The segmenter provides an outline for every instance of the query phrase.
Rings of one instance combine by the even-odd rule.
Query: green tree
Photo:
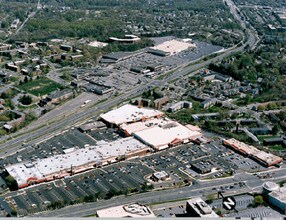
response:
[[[272,129],[272,132],[274,135],[278,134],[278,133],[280,129],[280,127],[276,124],[275,124]]]
[[[32,102],[32,97],[28,95],[26,95],[22,96],[19,100],[21,104],[22,103],[24,105],[30,105]]]
[[[277,109],[278,105],[277,107],[277,104],[274,102],[268,104],[268,109],[271,110]]]
[[[214,210],[216,214],[220,216],[222,213],[220,209],[216,209]]]
[[[211,203],[214,199],[215,201],[216,197],[215,194],[209,194],[205,197],[207,198],[206,202],[209,203]]]
[[[24,83],[28,83],[29,81],[29,77],[27,76],[25,76],[24,81]]]
[[[264,204],[264,201],[262,196],[260,195],[258,195],[254,197],[253,204],[255,206],[260,206]]]
[[[17,211],[14,209],[12,209],[11,214],[13,216],[17,216]]]
[[[11,190],[16,190],[18,189],[18,185],[15,179],[10,175],[9,175],[4,178],[4,179],[6,183],[8,188]]]
[[[259,105],[257,108],[258,111],[264,111],[265,110],[265,106],[263,105]]]

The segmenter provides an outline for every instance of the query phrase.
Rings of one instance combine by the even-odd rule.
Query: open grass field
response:
[[[48,94],[62,87],[61,86],[61,85],[45,77],[37,79],[36,79],[27,83],[17,86],[20,90],[22,90],[26,91],[26,92],[36,96],[40,96]]]

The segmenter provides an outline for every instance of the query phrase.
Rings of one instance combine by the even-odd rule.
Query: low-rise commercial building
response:
[[[195,140],[196,139],[202,135],[199,131],[192,130],[187,127],[182,125],[177,122],[169,120],[165,120],[167,121],[162,121],[156,126],[150,126],[150,128],[139,131],[133,132],[133,136],[137,138],[137,139],[150,146],[156,150],[161,150],[174,146],[181,144],[189,143],[191,140]]]
[[[200,174],[203,174],[210,173],[214,167],[213,166],[212,164],[207,164],[209,165],[204,164],[204,165],[198,162],[196,163],[192,163],[191,165],[191,169],[192,169],[196,172]]]
[[[102,56],[102,58],[100,60],[101,63],[116,63],[123,60],[127,59],[133,56],[135,54],[133,53],[128,52],[124,52],[118,51],[120,52],[113,52]]]
[[[277,156],[270,153],[267,153],[263,151],[259,150],[253,146],[248,145],[233,138],[226,140],[224,140],[223,144],[243,154],[248,156],[267,167],[275,165],[281,163],[283,159]]]
[[[98,217],[113,217],[117,218],[132,217],[156,217],[152,211],[146,206],[139,204],[135,203],[137,204],[132,204],[120,206],[99,210],[97,212]]]
[[[188,216],[193,217],[210,217],[215,218],[213,217],[218,217],[218,216],[207,203],[200,198],[194,198],[189,200],[188,200],[186,204],[186,211]]]
[[[271,166],[281,163],[283,159],[277,156],[270,153],[267,153],[263,151],[259,151],[257,152],[256,152],[252,155],[251,155],[255,160],[268,167]]]
[[[177,53],[179,53],[183,51],[191,48],[195,48],[197,46],[193,43],[181,41],[174,39],[173,40],[167,41],[164,42],[156,46],[149,48],[152,50],[157,51],[161,51],[161,52],[166,54],[167,55],[173,55]]]
[[[153,173],[151,177],[152,179],[153,180],[157,182],[158,181],[162,181],[166,180],[171,176],[165,171],[159,171],[161,172],[157,172]]]
[[[128,104],[125,105],[120,107],[116,109],[100,115],[101,119],[107,123],[111,125],[115,125],[118,126],[124,123],[132,123],[141,121],[145,121],[146,119],[159,118],[164,115],[164,113],[160,111],[151,109],[143,108],[142,108]]]
[[[284,187],[278,187],[271,191],[268,195],[268,199],[269,203],[281,210],[285,215],[286,213],[286,186],[282,186]]]
[[[151,149],[142,143],[130,136],[129,138],[121,139],[112,142],[98,141],[96,146],[89,146],[79,149],[73,148],[64,154],[58,155],[43,159],[39,159],[35,161],[24,161],[20,163],[9,165],[5,167],[6,171],[17,181],[19,189],[35,183],[49,181],[78,173],[101,166],[116,162],[123,158],[127,159],[132,157],[145,155],[150,152]]]
[[[82,86],[82,87],[88,91],[91,92],[95,93],[99,95],[103,95],[109,93],[113,91],[113,88],[109,86],[104,85],[100,83],[88,83]]]

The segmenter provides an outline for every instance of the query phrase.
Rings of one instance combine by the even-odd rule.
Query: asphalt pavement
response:
[[[193,72],[210,64],[211,63],[215,63],[219,61],[233,53],[241,51],[248,45],[255,45],[255,37],[251,34],[248,40],[244,45],[231,50],[227,50],[222,54],[203,62],[197,64],[185,66],[185,68],[180,70],[176,71],[171,75],[162,80],[155,80],[147,84],[139,85],[127,92],[97,105],[86,110],[79,111],[72,115],[64,117],[60,120],[56,120],[54,123],[47,126],[42,126],[35,130],[27,133],[23,132],[17,136],[12,137],[12,139],[6,141],[0,144],[0,157],[6,156],[20,150],[23,146],[22,145],[24,141],[27,144],[31,144],[39,142],[55,135],[55,133],[59,133],[64,130],[77,124],[83,124],[92,117],[98,116],[100,112],[104,112],[105,109],[109,109],[113,106],[119,105],[122,101],[136,96],[141,93],[145,90],[159,86],[163,85],[175,79]]]
[[[4,157],[17,151],[24,147],[23,142],[27,143],[27,144],[39,142],[49,138],[62,131],[76,125],[84,123],[91,118],[96,116],[110,108],[119,104],[123,101],[138,95],[143,91],[154,87],[163,85],[175,79],[193,72],[206,66],[211,63],[215,63],[236,52],[243,51],[248,44],[252,48],[256,43],[256,37],[252,31],[248,30],[249,37],[246,43],[241,46],[225,51],[221,54],[206,61],[200,62],[196,64],[186,66],[182,69],[176,71],[162,80],[155,80],[149,83],[140,85],[130,90],[125,93],[89,108],[90,109],[80,111],[56,121],[49,125],[40,127],[34,130],[17,136],[0,144],[0,157]],[[109,207],[132,202],[138,202],[147,203],[167,201],[189,197],[197,196],[201,196],[207,192],[212,190],[212,188],[244,181],[251,183],[251,189],[259,189],[261,186],[261,180],[258,178],[253,178],[253,175],[241,174],[242,175],[237,175],[233,178],[228,178],[213,180],[210,182],[203,182],[187,187],[182,188],[151,192],[124,197],[109,199],[111,200],[104,200],[93,203],[71,206],[59,210],[33,215],[36,217],[49,217],[53,216],[58,217],[67,217],[84,216],[94,214],[96,210]],[[249,191],[250,187],[244,186],[240,191]],[[231,193],[232,189],[227,192]]]
[[[235,178],[227,178],[219,179],[215,181],[209,181],[194,185],[186,187],[166,190],[155,191],[139,194],[132,195],[126,197],[122,196],[108,200],[101,200],[97,202],[93,203],[89,203],[73,206],[69,206],[65,208],[53,211],[45,212],[32,215],[32,217],[83,217],[89,215],[95,214],[97,210],[106,208],[125,204],[138,202],[143,204],[158,203],[162,202],[189,198],[198,196],[203,197],[209,194],[218,193],[212,189],[215,188],[219,188],[223,186],[227,186],[237,184],[243,181],[236,181]],[[227,195],[250,192],[251,190],[246,184],[239,189],[231,189],[227,191]],[[252,177],[247,175],[241,177],[245,183]],[[256,187],[258,187],[262,184],[260,182]]]

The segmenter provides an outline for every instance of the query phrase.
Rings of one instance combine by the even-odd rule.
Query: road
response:
[[[247,47],[253,48],[256,44],[257,38],[254,31],[248,29],[248,41],[241,46],[226,51],[222,54],[208,60],[193,65],[187,66],[174,72],[173,74],[167,76],[162,80],[155,80],[149,83],[140,85],[118,96],[84,110],[80,111],[49,124],[48,126],[40,127],[32,131],[25,133],[21,132],[16,135],[16,133],[12,139],[8,140],[4,143],[0,144],[0,157],[13,153],[23,147],[21,143],[25,142],[28,144],[39,142],[50,137],[55,136],[55,134],[76,125],[81,124],[93,117],[97,116],[108,109],[119,104],[128,99],[142,93],[145,90],[159,86],[161,86],[178,78],[193,72],[206,66],[211,63],[215,63],[220,61],[224,58],[236,52],[242,51]],[[133,195],[126,197],[120,197],[107,200],[102,200],[95,203],[82,204],[68,207],[59,210],[51,211],[47,213],[41,213],[33,215],[35,217],[80,217],[94,214],[96,210],[123,204],[135,202],[147,203],[160,202],[186,198],[196,196],[203,196],[207,193],[213,193],[212,188],[241,182],[245,182],[247,185],[241,188],[240,192],[248,192],[254,190],[261,190],[262,180],[251,174],[238,174],[233,177],[208,181],[201,181],[194,185],[186,187],[161,191],[156,191]],[[230,0],[226,0],[231,9],[231,11],[237,19],[241,21],[244,27],[246,26],[237,13],[234,5]],[[285,170],[280,170],[275,172],[275,176],[270,180],[278,180],[285,179]],[[238,193],[237,191],[229,190],[228,193]]]
[[[60,78],[56,68],[55,69],[55,65],[53,63],[46,59],[43,60],[48,64],[50,68],[50,72],[46,75],[46,77],[64,86],[68,86],[68,82]],[[60,69],[62,70],[62,71],[66,69],[64,68]]]
[[[223,185],[227,185],[243,181],[248,183],[248,186],[240,190],[240,193],[244,191],[248,192],[252,190],[261,190],[262,181],[257,177],[250,174],[239,174],[231,178],[220,179],[204,182],[200,182],[197,184],[191,186],[178,189],[173,189],[161,191],[151,192],[125,197],[116,198],[106,201],[104,200],[94,203],[71,206],[58,210],[34,215],[34,217],[73,217],[77,216],[80,217],[94,214],[96,210],[129,203],[136,202],[147,203],[167,201],[195,196],[202,196],[206,192],[215,187],[219,187]],[[162,80],[154,80],[153,82],[135,89],[128,93],[127,97],[142,91],[147,88],[161,86],[177,78],[204,67],[213,62],[217,62],[235,52],[243,51],[247,45],[252,48],[256,45],[257,39],[253,31],[248,30],[249,37],[246,43],[239,47],[235,48],[204,62],[189,66],[174,72],[173,74],[169,75]],[[112,106],[112,104],[116,104],[118,99],[96,106],[98,111],[105,107]],[[278,180],[285,178],[284,171],[285,170],[276,172],[275,178]],[[241,21],[243,27],[246,27],[245,23],[241,20],[239,16],[232,6],[230,7],[232,12],[237,19]],[[123,100],[126,96],[124,97],[120,97],[119,100]],[[227,191],[231,193],[236,193],[238,192]],[[231,4],[235,5],[230,1],[227,2]]]
[[[185,66],[182,70],[181,68],[173,73],[174,74],[169,75],[162,80],[155,80],[149,83],[145,84],[141,84],[125,93],[97,105],[88,109],[83,109],[78,111],[71,115],[64,117],[60,120],[56,120],[53,122],[49,122],[49,125],[43,124],[39,124],[38,128],[29,129],[21,130],[20,132],[13,134],[9,136],[5,136],[1,138],[0,150],[0,157],[6,156],[20,150],[23,146],[21,145],[24,143],[30,144],[34,144],[53,136],[58,133],[71,127],[85,122],[91,118],[99,115],[99,113],[103,112],[108,109],[119,104],[124,100],[131,98],[140,94],[145,90],[159,86],[161,86],[175,79],[188,74],[206,66],[211,63],[215,63],[219,61],[233,53],[237,52],[242,51],[247,47],[252,47],[257,43],[257,38],[254,32],[248,29],[248,41],[241,46],[226,50],[221,54],[217,56],[206,61],[202,62],[193,65]],[[231,13],[236,13],[233,17],[239,17],[235,9],[231,9]],[[226,0],[231,7],[235,7],[231,0]],[[243,22],[240,18],[240,22],[244,23]]]
[[[144,204],[157,203],[177,200],[180,199],[185,199],[198,196],[203,197],[209,194],[213,194],[218,191],[212,189],[214,188],[218,189],[222,186],[234,185],[236,183],[243,182],[247,185],[241,187],[240,189],[229,189],[223,194],[227,195],[254,192],[259,192],[262,190],[262,186],[263,182],[271,180],[272,181],[278,181],[285,178],[285,169],[279,171],[275,171],[276,175],[274,178],[261,180],[257,177],[251,174],[238,174],[233,177],[213,180],[209,181],[202,181],[198,184],[180,188],[149,192],[140,194],[131,195],[126,197],[122,196],[108,200],[101,200],[97,202],[70,206],[57,210],[52,211],[33,214],[32,217],[83,217],[89,215],[95,214],[97,210],[125,204],[138,202]],[[274,172],[272,171],[265,171],[268,172]]]
[[[105,110],[110,108],[119,104],[123,101],[136,96],[144,91],[154,87],[161,86],[177,78],[193,72],[198,69],[202,68],[208,65],[213,62],[217,62],[221,60],[232,53],[243,50],[243,45],[231,51],[228,51],[223,54],[209,60],[193,65],[185,67],[183,70],[177,71],[167,77],[163,80],[155,80],[151,82],[144,85],[140,85],[123,94],[99,104],[86,110],[79,111],[74,114],[61,119],[62,120],[56,120],[52,125],[51,123],[47,126],[41,127],[34,131],[28,133],[24,133],[24,135],[22,130],[22,135],[16,136],[17,134],[12,135],[15,137],[10,140],[8,140],[4,143],[0,144],[0,151],[1,149],[0,157],[2,157],[12,153],[18,150],[22,147],[23,142],[27,143],[31,142],[36,143],[51,136],[54,136],[55,133],[66,129],[80,123],[84,123],[92,117],[98,116],[100,112],[104,112]]]
[[[155,80],[146,84],[141,84],[130,90],[125,93],[89,108],[90,109],[83,109],[73,114],[63,118],[60,120],[55,120],[52,124],[52,122],[47,126],[44,124],[38,126],[40,127],[29,130],[22,130],[19,132],[9,136],[5,136],[1,138],[0,151],[0,157],[6,156],[20,150],[23,146],[22,147],[23,142],[27,144],[34,144],[53,136],[57,133],[67,129],[76,125],[82,124],[89,120],[90,118],[98,116],[102,112],[106,111],[106,110],[123,102],[123,101],[136,96],[144,91],[154,87],[161,86],[175,79],[193,72],[197,70],[205,67],[211,63],[215,63],[220,61],[224,58],[236,52],[243,51],[247,45],[253,46],[256,42],[256,38],[250,30],[249,37],[246,43],[239,47],[234,48],[230,50],[227,50],[223,53],[217,56],[206,61],[201,62],[193,65],[186,66],[182,69],[177,70],[173,74],[169,75],[162,80]]]
[[[250,49],[254,49],[259,41],[258,33],[257,32],[254,27],[252,27],[249,23],[248,26],[252,29],[248,29],[246,24],[244,20],[241,18],[240,13],[241,13],[239,8],[236,6],[232,0],[224,0],[224,1],[228,6],[230,9],[230,11],[236,20],[238,20],[242,28],[246,30],[249,36],[249,38],[253,38],[254,42],[253,44],[249,42],[249,47]]]
[[[30,18],[34,17],[36,13],[37,13],[39,9],[38,4],[39,6],[40,0],[37,4],[37,8],[35,12],[31,12],[22,24],[16,31],[15,34],[18,34],[23,28],[26,23]]]

